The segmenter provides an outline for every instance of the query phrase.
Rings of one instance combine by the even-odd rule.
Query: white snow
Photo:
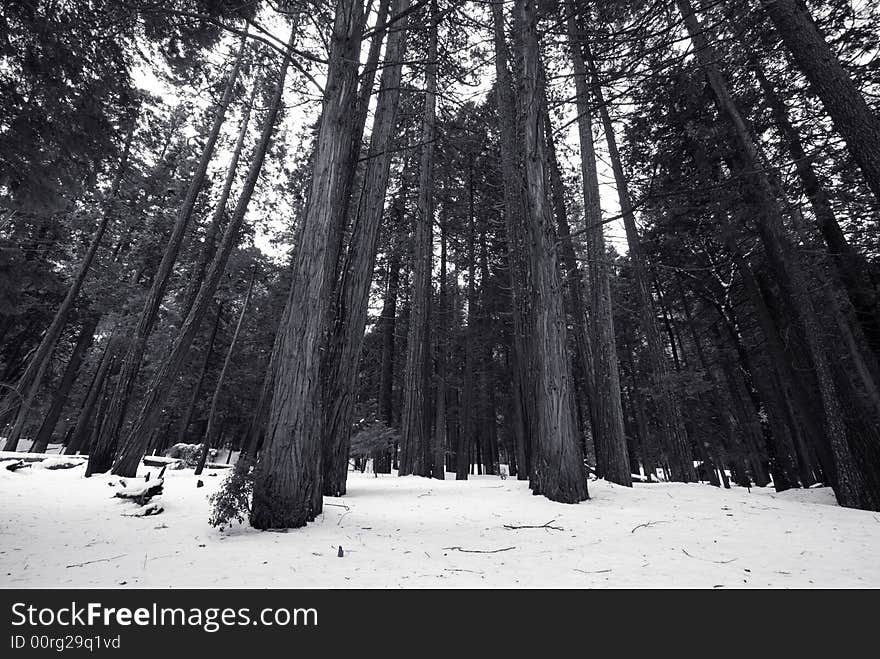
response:
[[[165,492],[152,500],[165,509],[160,515],[130,517],[138,508],[132,502],[114,498],[120,479],[107,476],[83,478],[84,466],[64,470],[26,469],[0,472],[0,587],[213,587],[845,587],[880,587],[880,514],[839,508],[827,487],[778,493],[765,489],[720,489],[698,484],[640,484],[631,489],[591,481],[591,500],[575,505],[557,504],[530,493],[526,483],[511,478],[473,477],[468,482],[350,473],[348,495],[340,499],[325,498],[325,513],[305,528],[282,533],[260,532],[240,525],[224,533],[208,525],[209,497],[228,472],[205,472],[199,489],[191,469],[165,473]],[[504,526],[543,526],[547,528],[509,529]],[[336,556],[341,543],[345,556]]]

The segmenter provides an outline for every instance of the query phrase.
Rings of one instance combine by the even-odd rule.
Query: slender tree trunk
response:
[[[127,168],[136,120],[133,120],[129,130],[112,185],[105,203],[97,230],[62,302],[18,382],[15,390],[6,397],[1,407],[17,408],[18,412],[12,428],[6,439],[4,450],[15,451],[25,422],[35,399],[40,384],[49,365],[51,356],[67,322],[70,313],[89,272],[113,214],[113,203],[118,195],[124,173]]]
[[[306,210],[303,217],[300,242],[296,251],[286,323],[278,329],[282,336],[273,397],[266,436],[254,477],[253,501],[250,516],[251,525],[258,529],[302,527],[322,511],[322,445],[315,429],[321,414],[320,355],[327,323],[329,299],[333,286],[328,276],[330,253],[334,239],[334,205],[341,200],[341,168],[350,165],[348,155],[354,130],[352,125],[357,93],[358,55],[360,51],[363,7],[360,0],[338,0],[336,7],[321,120],[317,138],[312,178]]]
[[[868,488],[862,469],[854,457],[843,419],[844,415],[833,374],[820,338],[822,333],[802,272],[791,255],[791,247],[784,231],[780,209],[767,178],[762,174],[761,161],[752,136],[728,90],[726,82],[716,64],[718,60],[694,12],[689,0],[676,0],[689,35],[695,46],[695,53],[706,75],[720,113],[726,118],[732,129],[742,160],[742,168],[753,184],[751,191],[754,200],[760,237],[781,286],[801,328],[814,369],[824,415],[825,433],[834,456],[837,486],[834,493],[842,506],[875,509],[880,508],[880,493]]]
[[[475,443],[474,400],[475,343],[479,339],[476,326],[477,314],[476,273],[476,240],[474,202],[474,180],[473,161],[468,164],[468,194],[469,200],[467,246],[467,263],[468,277],[466,298],[467,302],[467,324],[464,337],[464,356],[462,390],[462,429],[457,450],[456,480],[467,480],[469,471],[471,446]]]
[[[256,273],[256,266],[254,266],[247,291],[233,336],[229,346],[216,384],[208,414],[207,423],[198,464],[195,470],[195,475],[201,474],[205,464],[213,432],[214,421],[222,388],[241,330],[248,309],[252,294]]]
[[[397,303],[399,290],[401,261],[400,250],[402,239],[398,234],[404,226],[405,187],[405,180],[396,204],[397,208],[391,212],[397,216],[391,239],[391,254],[388,266],[387,285],[381,315],[377,325],[382,337],[382,357],[378,398],[381,417],[390,428],[394,424],[393,405],[393,387],[395,356]],[[377,473],[391,473],[391,454],[387,453],[373,466]]]
[[[224,94],[215,111],[215,116],[198,164],[187,190],[186,196],[178,213],[169,239],[127,350],[108,411],[108,415],[97,441],[90,454],[86,475],[107,471],[111,467],[128,406],[134,389],[136,378],[141,366],[147,342],[153,328],[197,198],[205,180],[207,171],[227,110],[232,98],[245,50],[246,41],[243,37],[234,63],[226,82]]]
[[[247,133],[252,109],[257,98],[258,84],[253,84],[250,96],[243,108],[241,121],[237,139],[227,166],[226,175],[220,196],[215,206],[214,211],[209,223],[198,261],[190,277],[190,281],[186,293],[183,310],[188,313],[194,302],[209,265],[216,251],[216,243],[225,216],[232,187],[236,179],[237,170]]]
[[[573,3],[569,3],[568,32],[577,98],[576,103],[580,141],[586,230],[591,299],[591,322],[593,349],[595,414],[594,441],[596,446],[597,470],[599,476],[622,485],[631,486],[631,477],[624,429],[610,287],[610,273],[606,255],[590,115],[588,82],[586,68],[578,39],[578,30]]]
[[[195,384],[188,404],[184,414],[181,419],[177,435],[177,443],[185,443],[186,439],[187,431],[192,421],[192,419],[209,367],[214,345],[221,320],[223,307],[222,301],[218,306],[214,324],[205,350],[205,354],[200,371],[199,376]]]
[[[535,491],[554,501],[573,503],[589,498],[581,444],[578,439],[571,400],[572,384],[567,356],[566,335],[561,283],[557,266],[552,214],[545,186],[546,176],[541,110],[542,93],[539,87],[540,54],[537,31],[538,11],[532,0],[516,0],[514,11],[518,13],[521,40],[523,71],[520,99],[523,123],[530,268],[534,289],[534,354],[542,356],[535,368],[537,424],[538,430],[534,455]]]
[[[418,211],[413,239],[413,263],[412,304],[407,345],[407,356],[404,377],[404,396],[399,476],[410,475],[430,476],[433,460],[431,456],[431,441],[427,410],[429,391],[428,365],[429,361],[430,321],[429,311],[431,296],[432,233],[434,217],[433,180],[434,146],[436,127],[437,49],[439,14],[436,2],[431,0],[431,18],[425,78],[425,95],[422,125]]]
[[[275,84],[274,92],[262,123],[260,136],[254,148],[246,178],[234,211],[225,229],[218,249],[212,261],[204,280],[172,346],[170,353],[156,372],[148,388],[139,413],[113,467],[113,474],[124,476],[134,476],[148,445],[150,432],[157,424],[164,404],[185,361],[194,340],[209,309],[232,250],[238,244],[240,231],[251,198],[256,187],[269,146],[283,99],[284,84],[297,32],[295,25],[291,30],[287,48]]]
[[[436,405],[434,422],[435,426],[432,455],[433,460],[432,473],[433,478],[445,480],[447,433],[446,399],[448,322],[447,293],[447,243],[445,223],[441,222],[441,256],[440,260],[438,308],[436,317],[437,331],[436,374],[436,390],[435,397]]]
[[[30,449],[31,452],[40,453],[45,452],[50,442],[59,418],[67,401],[70,391],[79,371],[84,355],[93,341],[95,331],[101,316],[93,313],[88,316],[83,325],[61,380],[53,396],[51,405]]]
[[[508,250],[508,267],[510,275],[514,341],[511,360],[514,377],[512,405],[517,456],[517,477],[521,480],[532,479],[531,458],[532,441],[536,436],[537,415],[533,361],[529,335],[533,320],[530,310],[530,298],[527,288],[529,277],[527,261],[525,257],[525,224],[526,208],[523,155],[517,147],[521,142],[517,134],[516,103],[512,78],[508,65],[508,50],[505,38],[503,2],[495,1],[492,5],[496,79],[496,101],[500,122],[500,139],[503,180],[504,213]],[[473,218],[473,182],[469,186],[469,213]],[[457,478],[466,477],[466,467],[463,477],[461,467],[464,458],[460,458]]]

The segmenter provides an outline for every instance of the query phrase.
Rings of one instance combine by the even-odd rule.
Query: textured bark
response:
[[[528,252],[534,292],[534,352],[542,357],[535,368],[537,425],[533,462],[535,491],[554,501],[574,503],[588,498],[586,476],[581,445],[577,436],[571,399],[572,383],[567,356],[566,333],[561,284],[557,266],[552,214],[545,187],[546,175],[541,110],[542,93],[539,87],[540,54],[537,31],[538,16],[535,4],[529,0],[517,0],[514,7],[519,16],[523,71],[520,97],[525,156],[526,194],[528,213]]]
[[[262,122],[260,135],[254,148],[245,180],[233,213],[223,233],[221,241],[197,294],[193,304],[181,326],[169,353],[155,373],[146,392],[140,411],[113,467],[113,474],[124,476],[134,476],[140,461],[147,449],[152,429],[158,424],[163,406],[189,353],[193,341],[197,335],[207,314],[231,253],[239,241],[239,235],[249,203],[257,184],[282,103],[285,79],[297,31],[295,26],[291,31],[286,53],[278,73],[272,98]]]
[[[799,0],[761,0],[762,5],[773,23],[784,44],[822,102],[835,127],[843,138],[853,158],[861,170],[869,187],[880,203],[880,116],[869,107],[864,97],[846,71],[820,32],[803,2]]]
[[[335,314],[330,330],[327,355],[322,363],[323,407],[323,493],[328,496],[345,495],[351,433],[356,393],[356,380],[367,316],[370,286],[375,265],[379,234],[383,215],[395,133],[402,65],[405,54],[408,19],[404,17],[390,34],[385,57],[387,65],[383,68],[367,160],[363,191],[334,306]],[[393,13],[398,14],[408,9],[410,0],[396,0]],[[362,95],[359,105],[368,102]]]
[[[66,294],[21,377],[17,381],[16,388],[2,402],[1,408],[18,409],[15,421],[6,439],[4,450],[15,451],[25,422],[36,397],[41,382],[49,365],[51,356],[63,331],[78,295],[87,277],[112,216],[112,206],[118,195],[124,173],[127,169],[132,139],[136,122],[132,122],[101,217],[97,230]]]
[[[111,467],[119,438],[149,337],[155,324],[163,297],[168,284],[198,196],[204,182],[209,164],[229,105],[231,101],[245,50],[246,40],[242,39],[234,64],[227,78],[223,96],[215,110],[215,116],[197,167],[189,184],[185,198],[179,210],[170,236],[129,344],[108,410],[108,415],[95,445],[90,452],[86,475],[107,471]]]
[[[593,401],[594,429],[598,476],[622,485],[631,486],[631,477],[620,396],[620,382],[614,331],[609,268],[606,255],[593,141],[587,72],[578,38],[579,33],[573,3],[569,3],[568,34],[573,66],[581,155],[588,263],[591,299],[590,325],[592,332],[594,376]],[[684,462],[676,455],[673,463]]]
[[[31,452],[44,453],[50,442],[59,418],[67,401],[72,386],[77,377],[84,355],[93,342],[95,330],[100,319],[100,314],[90,314],[84,322],[62,378],[53,395],[51,405],[30,449]]]
[[[314,428],[321,416],[320,354],[327,322],[329,301],[332,285],[329,276],[334,227],[334,206],[341,198],[341,171],[347,164],[354,129],[352,125],[357,95],[358,54],[360,50],[363,6],[359,0],[339,0],[336,6],[321,120],[317,138],[311,185],[293,266],[291,290],[286,321],[278,330],[282,334],[273,396],[265,440],[255,472],[253,500],[250,516],[251,525],[260,529],[301,527],[316,517],[322,510],[322,447]]]
[[[430,428],[428,422],[430,314],[429,310],[431,298],[432,232],[434,217],[433,181],[434,145],[436,129],[437,48],[439,14],[436,2],[431,1],[431,21],[425,78],[425,95],[422,124],[418,209],[413,237],[413,269],[412,298],[407,345],[407,355],[404,373],[404,394],[401,436],[399,475],[414,475],[430,476],[432,467]]]
[[[202,442],[202,447],[198,463],[194,475],[200,475],[204,467],[212,437],[217,408],[224,381],[247,313],[251,298],[256,274],[256,267],[254,267],[240,314],[213,393],[208,414],[206,427]]]

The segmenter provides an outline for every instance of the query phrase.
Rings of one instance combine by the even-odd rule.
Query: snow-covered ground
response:
[[[721,489],[695,484],[644,484],[630,489],[591,481],[591,501],[564,506],[530,494],[526,483],[495,477],[473,477],[467,482],[353,473],[349,477],[349,494],[341,499],[325,499],[325,513],[306,528],[283,533],[255,531],[244,526],[223,532],[208,526],[208,498],[228,472],[221,470],[206,472],[200,489],[191,470],[168,471],[160,501],[165,510],[159,516],[129,517],[136,504],[113,497],[119,479],[106,476],[83,479],[84,466],[56,471],[37,465],[12,472],[0,467],[0,587],[708,587],[880,587],[880,514],[839,508],[827,488],[776,493],[771,490]],[[504,525],[547,527],[511,529]]]

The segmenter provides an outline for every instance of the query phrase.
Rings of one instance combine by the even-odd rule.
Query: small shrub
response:
[[[253,492],[253,462],[242,456],[215,494],[211,495],[210,500],[212,507],[209,523],[214,527],[218,527],[222,530],[234,522],[242,523],[247,520],[251,509],[251,499]]]

